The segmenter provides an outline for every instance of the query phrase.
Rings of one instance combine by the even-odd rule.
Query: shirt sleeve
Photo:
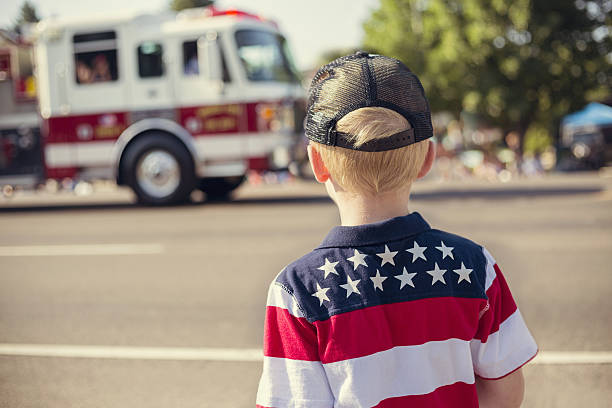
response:
[[[303,407],[316,408],[333,408],[334,399],[326,375],[319,357],[317,335],[315,327],[306,318],[295,299],[286,288],[274,281],[269,289],[266,310],[266,316],[264,332],[264,355],[263,370],[258,389],[256,407],[261,408]]]
[[[481,312],[478,330],[470,345],[475,374],[484,379],[499,379],[517,370],[537,355],[537,346],[524,321],[518,309],[502,273],[492,256],[487,250],[483,249],[487,261],[485,287],[488,302]]]

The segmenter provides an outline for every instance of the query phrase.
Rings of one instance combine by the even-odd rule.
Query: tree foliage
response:
[[[34,4],[27,0],[22,4],[19,13],[15,21],[14,26],[15,31],[19,32],[20,31],[19,27],[24,24],[29,23],[35,23],[41,20],[39,17]]]
[[[170,4],[170,8],[175,11],[180,11],[186,9],[200,7],[205,7],[213,4],[215,0],[171,0]]]
[[[445,110],[457,114],[462,111],[473,113],[506,130],[517,130],[522,136],[531,125],[552,129],[562,115],[580,108],[590,99],[602,99],[609,95],[612,82],[610,71],[612,60],[612,20],[610,16],[612,1],[556,0],[381,0],[380,6],[365,24],[365,46],[401,60],[421,78],[433,111]]]

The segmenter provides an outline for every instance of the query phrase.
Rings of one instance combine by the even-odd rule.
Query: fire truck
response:
[[[41,179],[68,179],[79,180],[110,179],[132,188],[140,202],[148,204],[171,204],[186,200],[194,189],[201,189],[210,197],[224,197],[241,184],[248,170],[267,170],[286,166],[291,148],[301,131],[304,113],[304,92],[295,69],[285,40],[275,23],[248,12],[207,7],[172,13],[70,19],[48,19],[36,24],[34,50],[36,82],[41,135]]]

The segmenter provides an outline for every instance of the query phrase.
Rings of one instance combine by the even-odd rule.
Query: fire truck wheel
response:
[[[206,194],[208,200],[228,200],[230,197],[230,193],[241,185],[244,181],[246,177],[244,176],[236,176],[234,177],[228,177],[208,178],[200,179],[199,182],[198,188]]]
[[[172,137],[161,134],[150,134],[141,136],[128,146],[123,161],[123,168],[126,182],[133,190],[141,203],[149,205],[166,205],[180,203],[186,201],[195,187],[196,181],[192,157],[183,145]]]

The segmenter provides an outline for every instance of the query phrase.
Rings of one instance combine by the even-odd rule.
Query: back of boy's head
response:
[[[323,160],[331,176],[344,190],[366,195],[373,195],[407,188],[416,178],[428,152],[428,143],[424,141],[433,135],[429,107],[421,83],[415,75],[399,61],[391,58],[359,52],[333,61],[320,69],[315,76],[310,87],[306,125],[306,134]]]

